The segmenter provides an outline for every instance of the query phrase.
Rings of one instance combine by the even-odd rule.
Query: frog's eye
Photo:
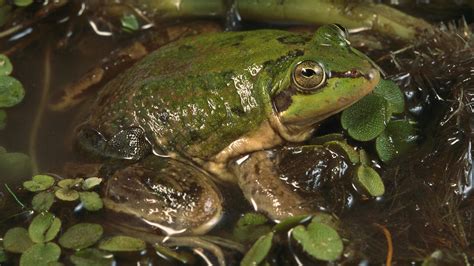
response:
[[[293,83],[295,84],[298,89],[304,92],[309,92],[318,89],[325,82],[326,76],[325,72],[323,68],[319,63],[312,61],[306,60],[308,61],[303,61],[297,64],[293,72],[292,79]]]

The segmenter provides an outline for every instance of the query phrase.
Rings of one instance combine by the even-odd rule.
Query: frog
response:
[[[181,163],[171,163],[189,176],[195,173],[208,184],[215,183],[236,184],[238,179],[228,166],[229,162],[244,155],[285,145],[304,142],[317,131],[319,124],[327,118],[347,108],[372,91],[381,79],[378,68],[367,56],[350,46],[347,31],[339,25],[331,24],[319,27],[314,34],[294,33],[288,31],[267,29],[248,31],[215,33],[185,38],[164,46],[146,56],[127,70],[106,84],[88,109],[89,113],[76,130],[76,147],[81,151],[101,159],[112,159],[133,162],[124,169],[137,168],[141,179],[148,180],[153,171],[144,170],[140,163],[144,160],[171,160]],[[190,223],[173,219],[165,222],[163,213],[157,210],[153,216],[145,209],[141,212],[131,211],[129,198],[123,190],[103,202],[109,207],[145,220],[150,224],[164,224],[174,232],[183,232]],[[203,234],[211,229],[219,220],[222,215],[222,197],[215,185],[202,186],[195,182],[199,188],[210,192],[200,193],[200,201],[211,203],[209,215],[203,217],[205,229],[193,230]],[[153,185],[147,184],[148,193],[153,194]],[[112,174],[111,180],[124,180]],[[182,175],[174,175],[171,179],[181,179]],[[128,176],[138,171],[129,171]]]

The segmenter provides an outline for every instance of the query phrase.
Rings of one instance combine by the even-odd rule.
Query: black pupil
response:
[[[303,68],[302,71],[302,75],[305,77],[309,78],[315,75],[316,73],[313,69],[309,68]]]

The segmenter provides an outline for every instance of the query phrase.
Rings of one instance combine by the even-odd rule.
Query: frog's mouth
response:
[[[339,93],[340,97],[320,100],[321,106],[325,105],[328,108],[319,108],[319,110],[311,110],[307,107],[306,110],[300,110],[288,108],[282,110],[276,101],[273,102],[273,107],[274,117],[271,122],[272,126],[285,140],[293,142],[300,142],[307,139],[317,127],[319,123],[329,117],[342,111],[358,101],[371,92],[379,82],[380,78],[380,74],[378,70],[373,67],[362,73],[357,73],[352,71],[341,73],[331,73],[333,78],[344,79],[353,79],[358,78],[364,81],[357,90],[354,90],[349,93]],[[298,105],[311,106],[315,103],[302,101]],[[312,115],[304,115],[305,111],[310,113]],[[335,91],[335,88],[330,89]]]

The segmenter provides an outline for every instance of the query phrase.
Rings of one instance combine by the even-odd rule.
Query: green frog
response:
[[[100,157],[138,161],[143,159],[172,160],[182,162],[174,164],[191,176],[195,172],[199,177],[234,183],[238,180],[228,168],[229,161],[244,155],[290,143],[302,142],[308,139],[324,119],[348,107],[372,91],[379,81],[380,73],[368,57],[351,47],[344,29],[338,25],[321,26],[313,35],[276,30],[263,30],[217,33],[186,38],[165,46],[147,56],[106,85],[101,91],[90,109],[90,114],[77,130],[77,147]],[[203,219],[214,223],[201,222],[211,228],[221,214],[220,195],[213,184],[200,186],[201,191],[213,191],[208,193],[200,193],[202,207],[212,211]],[[123,191],[112,194],[106,204],[124,212],[130,201]],[[155,223],[164,223],[162,212],[156,211],[153,216],[143,208],[142,213],[134,211],[134,215]],[[188,222],[177,223],[175,219],[168,219],[165,223],[176,231],[182,230]],[[141,179],[149,181],[151,173],[136,165]],[[182,190],[183,186],[179,185],[173,192]],[[151,195],[155,186],[148,185]],[[206,206],[212,203],[219,207]],[[180,180],[180,174],[173,177]]]

